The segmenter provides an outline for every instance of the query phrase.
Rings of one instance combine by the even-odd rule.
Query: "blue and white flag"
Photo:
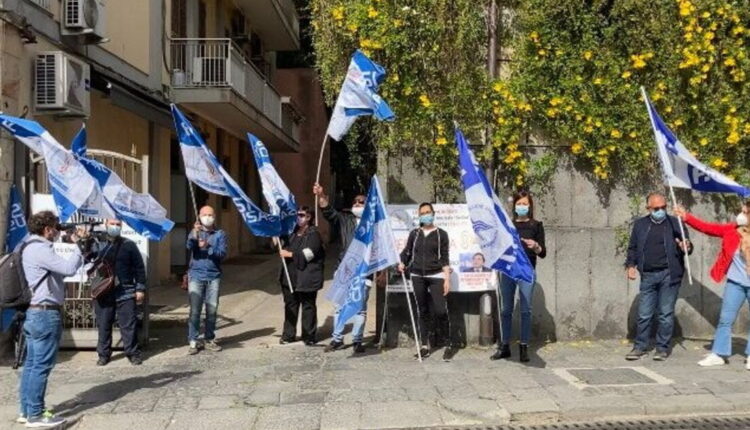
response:
[[[685,188],[703,192],[735,193],[744,198],[750,197],[750,189],[739,184],[726,176],[698,161],[680,141],[663,121],[652,104],[643,88],[641,88],[653,129],[659,156],[663,171],[665,184],[677,188]]]
[[[87,136],[84,125],[74,139],[71,149],[81,163],[91,176],[97,180],[97,187],[104,202],[113,212],[113,218],[121,220],[142,236],[150,240],[160,241],[170,232],[175,223],[167,218],[167,210],[163,207],[149,194],[136,192],[127,186],[118,175],[103,164],[86,156],[87,148],[86,144]]]
[[[456,127],[455,133],[461,171],[461,176],[472,226],[487,261],[492,268],[500,271],[512,279],[533,283],[535,276],[534,269],[530,262],[514,225],[503,208],[502,204],[491,187],[482,169],[476,161],[472,152],[469,148],[460,129]]]
[[[263,193],[272,214],[280,216],[282,231],[282,235],[286,235],[291,234],[296,225],[297,219],[297,204],[294,196],[275,170],[271,161],[269,152],[263,143],[255,136],[248,132],[248,140],[255,159],[261,181]]]
[[[399,257],[396,251],[395,241],[381,193],[377,177],[373,176],[364,211],[356,229],[354,237],[346,252],[342,261],[334,275],[333,284],[326,296],[326,298],[341,307],[334,332],[341,332],[346,322],[363,308],[365,297],[365,278],[376,271],[382,270],[399,262]]]
[[[27,238],[29,234],[20,193],[14,183],[10,190],[10,206],[8,211],[7,230],[5,246],[6,252],[13,252],[19,244],[20,244]]]
[[[181,148],[187,178],[205,190],[212,193],[230,197],[236,206],[244,222],[254,235],[265,237],[279,237],[282,231],[280,217],[263,211],[253,203],[240,187],[222,166],[190,122],[173,103],[171,107],[174,122]]]
[[[384,68],[371,60],[360,50],[356,50],[352,56],[349,67],[330,120],[327,133],[330,137],[338,141],[346,134],[358,116],[367,115],[373,115],[379,120],[392,120],[396,117],[388,105],[377,93],[378,88],[384,79],[386,73]]]
[[[6,130],[36,153],[42,156],[45,161],[51,193],[55,202],[58,216],[62,222],[66,221],[90,199],[91,195],[98,191],[94,180],[71,152],[64,148],[51,134],[35,121],[0,114],[0,126]]]

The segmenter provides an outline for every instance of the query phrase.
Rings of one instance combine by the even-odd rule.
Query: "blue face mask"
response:
[[[116,237],[120,236],[121,232],[121,226],[117,225],[109,225],[106,227],[107,233],[110,237]]]
[[[651,213],[651,217],[656,221],[660,221],[666,218],[666,211],[663,209],[659,209]]]
[[[424,215],[420,215],[419,220],[420,224],[423,225],[432,225],[434,221],[434,215],[432,214],[426,214]]]
[[[529,213],[529,206],[525,205],[516,205],[515,208],[515,213],[519,216],[524,217],[528,215]]]

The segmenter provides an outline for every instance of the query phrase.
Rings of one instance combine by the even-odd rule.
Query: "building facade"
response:
[[[196,218],[168,105],[175,102],[190,117],[220,161],[251,199],[260,205],[263,200],[254,161],[245,136],[248,131],[260,137],[275,157],[287,159],[301,153],[318,151],[325,127],[310,122],[308,118],[325,123],[326,117],[321,88],[312,72],[301,72],[306,76],[304,92],[294,85],[299,80],[278,79],[277,52],[300,49],[299,20],[293,0],[0,0],[0,89],[0,111],[37,120],[67,147],[82,123],[86,122],[90,151],[98,152],[134,189],[151,193],[166,208],[176,227],[162,242],[149,244],[149,269],[151,283],[163,282],[182,272],[187,262],[184,239]],[[0,144],[0,206],[6,214],[10,184],[18,184],[30,203],[32,193],[46,192],[46,182],[39,161],[30,156],[28,149],[3,132]],[[217,209],[217,223],[229,233],[231,256],[270,249],[269,239],[254,237],[244,225],[231,200],[195,189],[196,205],[209,204]],[[308,170],[316,167],[307,160],[295,169],[279,169],[281,176],[303,203],[312,186],[298,181],[297,176],[308,178]],[[0,217],[0,234],[4,238],[6,216]]]

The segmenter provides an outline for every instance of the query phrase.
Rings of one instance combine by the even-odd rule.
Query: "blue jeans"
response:
[[[352,339],[353,343],[362,343],[367,315],[367,304],[369,296],[370,287],[365,287],[365,294],[363,308],[351,319],[353,324],[352,331]],[[334,315],[334,322],[333,320],[334,331],[332,335],[332,340],[339,342],[343,341],[344,336],[343,333],[343,326],[341,332],[336,332],[335,330],[340,312],[340,308],[337,308]]]
[[[36,417],[41,416],[45,408],[44,400],[49,376],[55,364],[62,331],[62,320],[60,311],[35,309],[29,309],[26,313],[26,317],[23,328],[26,339],[26,358],[23,368],[19,390],[20,406],[20,413],[27,417]]]
[[[510,343],[512,328],[513,312],[515,301],[516,290],[518,289],[520,298],[520,311],[521,319],[520,342],[524,344],[528,344],[531,332],[531,312],[534,284],[530,284],[522,281],[516,281],[504,275],[501,275],[500,292],[502,299],[501,324],[502,332],[501,342],[506,345]]]
[[[219,294],[220,278],[208,281],[190,280],[188,287],[190,310],[190,315],[188,325],[188,341],[196,341],[200,333],[200,318],[205,303],[205,332],[204,339],[210,341],[215,339],[215,334],[217,315],[217,310],[219,302]]]
[[[657,314],[658,325],[656,335],[656,349],[662,351],[669,351],[674,327],[674,310],[682,279],[672,280],[668,269],[655,272],[646,272],[641,274],[640,289],[640,295],[637,320],[637,330],[635,342],[635,348],[644,351],[648,349],[650,342],[650,337],[654,315]]]
[[[718,324],[716,329],[712,352],[718,355],[726,357],[731,356],[732,342],[732,326],[735,321],[742,306],[747,299],[750,303],[750,287],[741,285],[730,280],[728,280],[725,286],[722,305]],[[750,355],[750,341],[745,350],[745,355]]]

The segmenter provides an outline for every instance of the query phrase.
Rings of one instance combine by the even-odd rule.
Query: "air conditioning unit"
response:
[[[192,80],[194,85],[215,86],[227,85],[227,59],[222,57],[195,57],[193,60],[193,67]]]
[[[89,65],[61,51],[39,52],[35,58],[35,67],[34,110],[37,115],[50,115],[84,117],[90,116],[90,70]]]
[[[61,33],[64,35],[78,35],[91,36],[97,39],[103,39],[105,36],[105,31],[106,5],[105,0],[64,0]]]

